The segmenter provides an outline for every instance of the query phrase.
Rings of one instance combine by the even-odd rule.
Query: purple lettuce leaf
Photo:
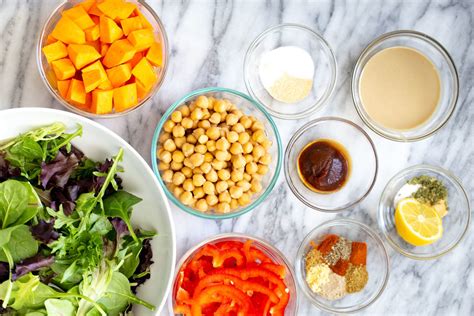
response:
[[[13,274],[12,279],[15,280],[26,274],[30,272],[37,271],[43,268],[51,266],[54,262],[54,257],[50,256],[46,257],[40,254],[38,254],[30,258],[25,259],[16,264],[15,268],[15,272]]]
[[[0,153],[0,182],[2,182],[11,178],[18,177],[22,174],[21,173],[20,169],[12,166],[10,164],[5,158],[3,154],[4,153]]]
[[[140,262],[135,272],[135,275],[139,275],[150,270],[150,266],[154,263],[152,259],[153,255],[151,246],[150,239],[144,239],[142,245],[142,249],[139,255]],[[132,277],[131,282],[137,283],[132,288],[132,292],[136,294],[137,287],[144,283],[144,282],[150,278],[150,274],[147,273],[138,278]]]
[[[34,238],[40,241],[45,244],[49,244],[51,242],[58,239],[59,238],[59,234],[58,232],[54,230],[54,221],[47,222],[41,219],[37,225],[30,226],[30,230]]]
[[[9,267],[8,263],[4,262],[0,262],[0,284],[7,280],[9,275]]]
[[[42,162],[41,167],[41,172],[40,179],[42,187],[45,189],[53,187],[57,187],[64,188],[70,177],[75,168],[77,167],[80,160],[73,152],[68,156],[64,155],[60,150],[55,158],[55,159],[48,163]]]

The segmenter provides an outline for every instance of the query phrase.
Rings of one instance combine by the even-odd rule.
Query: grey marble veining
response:
[[[412,29],[427,33],[441,42],[450,53],[458,69],[460,80],[460,93],[456,112],[446,126],[432,137],[416,143],[396,143],[383,139],[365,128],[373,139],[379,155],[380,169],[375,187],[367,198],[358,206],[339,215],[360,220],[377,230],[376,209],[381,191],[390,177],[407,166],[422,163],[438,165],[450,170],[460,177],[471,199],[474,186],[474,2],[468,0],[460,1],[372,1],[305,1],[301,0],[265,1],[250,0],[230,1],[217,0],[169,1],[148,1],[155,9],[164,23],[171,45],[170,67],[164,85],[153,100],[137,111],[123,118],[100,120],[101,123],[119,134],[133,146],[149,161],[152,133],[162,114],[175,100],[193,89],[210,86],[223,86],[245,91],[243,79],[243,59],[248,45],[263,30],[278,23],[291,22],[307,25],[323,35],[335,51],[338,63],[338,80],[335,93],[326,107],[305,120],[295,121],[277,120],[284,146],[299,126],[310,119],[327,115],[341,116],[362,125],[353,105],[350,93],[350,73],[360,52],[374,38],[386,32],[399,29]],[[472,224],[466,238],[454,251],[438,260],[419,262],[403,257],[387,245],[391,261],[391,274],[388,286],[380,299],[361,313],[368,315],[474,315],[474,239]],[[38,34],[49,13],[60,3],[56,0],[36,0],[28,1],[0,0],[0,109],[31,106],[60,108],[41,81],[36,64],[35,48]],[[306,207],[293,196],[281,175],[273,193],[260,207],[240,218],[218,222],[199,219],[172,207],[177,230],[177,252],[178,258],[190,247],[209,236],[222,232],[244,232],[265,238],[278,247],[292,262],[301,240],[313,227],[335,216],[316,212]],[[318,315],[322,313],[310,305],[301,293],[299,315]]]

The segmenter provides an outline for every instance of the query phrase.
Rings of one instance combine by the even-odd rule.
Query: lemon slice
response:
[[[401,238],[412,245],[417,246],[422,246],[431,244],[441,238],[443,230],[442,225],[442,220],[434,208],[428,205],[421,203],[415,199],[411,198],[406,198],[398,203],[395,214],[395,223],[396,229]]]

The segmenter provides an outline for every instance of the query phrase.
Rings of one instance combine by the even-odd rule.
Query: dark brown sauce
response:
[[[344,147],[336,141],[323,139],[319,139],[307,145],[301,152],[298,158],[298,172],[303,182],[307,187],[316,192],[325,193],[333,192],[339,190],[346,182],[350,173],[350,157]]]

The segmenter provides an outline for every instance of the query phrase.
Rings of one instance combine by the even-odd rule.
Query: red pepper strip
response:
[[[222,250],[223,249],[229,249],[234,248],[241,249],[244,245],[245,244],[239,241],[224,241],[222,242],[218,242],[214,244],[216,247]]]
[[[235,276],[224,274],[213,274],[207,276],[199,281],[194,293],[194,297],[200,293],[203,289],[211,285],[220,284],[232,285],[246,294],[250,291],[261,293],[265,295],[275,304],[279,302],[279,299],[276,294],[266,287],[258,283],[250,281],[245,281]]]
[[[226,285],[215,285],[207,288],[200,292],[195,298],[191,308],[192,316],[202,316],[202,309],[204,305],[216,302],[219,303],[223,302],[226,297],[232,300],[232,303],[237,303],[241,307],[237,314],[237,315],[242,316],[252,315],[252,303],[250,299],[247,295],[243,293],[239,290],[232,286]]]
[[[286,268],[282,265],[278,265],[278,264],[263,262],[260,266],[276,274],[282,279],[284,279],[286,275]]]
[[[214,313],[213,316],[227,316],[233,312],[237,313],[239,311],[237,310],[236,309],[237,305],[232,305],[228,303],[224,303],[223,305],[222,303]]]
[[[182,287],[183,282],[184,278],[184,271],[180,271],[178,275],[178,281],[176,287],[177,285],[176,296],[176,301],[179,303],[184,300],[186,300],[190,298],[189,292]]]
[[[191,316],[191,308],[188,306],[183,304],[179,304],[174,307],[174,314],[178,314],[187,316]]]
[[[251,247],[249,251],[250,253],[251,261],[249,262],[255,262],[259,261],[261,263],[265,262],[272,263],[272,261],[265,253],[260,250],[253,247]]]
[[[244,257],[240,251],[240,250],[234,248],[228,249],[219,250],[218,248],[213,245],[208,244],[203,247],[195,256],[192,261],[196,262],[203,257],[207,256],[212,257],[212,264],[214,268],[218,267],[222,267],[226,259],[233,258],[236,260],[236,265],[241,267],[244,263]]]
[[[253,241],[249,239],[244,243],[243,247],[243,251],[246,258],[247,262],[253,262],[252,257],[250,251],[252,242]]]

